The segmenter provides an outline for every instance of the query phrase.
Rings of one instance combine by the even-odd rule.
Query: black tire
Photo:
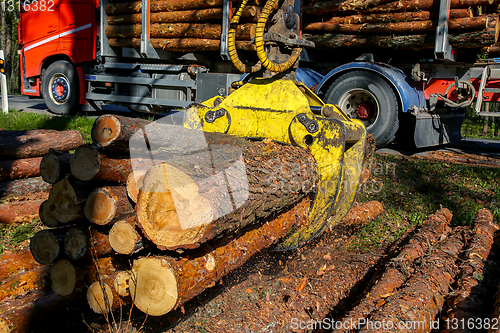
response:
[[[388,82],[380,76],[371,72],[360,70],[356,70],[339,76],[330,86],[325,96],[325,102],[329,104],[333,104],[337,105],[352,118],[361,119],[366,127],[368,132],[374,136],[377,147],[382,147],[387,145],[394,141],[399,125],[398,113],[400,108],[396,94]]]
[[[60,115],[67,115],[75,113],[79,110],[79,95],[78,76],[76,70],[72,64],[66,61],[56,61],[47,68],[42,78],[42,92],[45,103],[51,112]]]

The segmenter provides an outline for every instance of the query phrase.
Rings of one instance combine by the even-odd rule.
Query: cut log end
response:
[[[57,182],[60,178],[61,174],[61,169],[58,156],[53,153],[49,153],[44,155],[40,163],[40,171],[42,179],[47,182],[53,184]]]
[[[129,287],[130,277],[130,272],[128,271],[120,271],[116,276],[114,280],[114,286],[116,293],[120,296],[125,297],[130,295]]]
[[[132,268],[132,278],[129,285],[131,295],[135,305],[142,311],[153,316],[159,316],[168,313],[176,305],[178,297],[176,279],[175,275],[168,262],[163,259],[150,257],[136,260]]]
[[[84,181],[89,181],[99,172],[100,168],[100,155],[96,149],[91,146],[80,146],[75,152],[71,159],[70,164],[71,174],[78,179]]]
[[[76,283],[76,272],[74,266],[68,260],[64,259],[57,262],[51,269],[50,273],[52,284],[52,290],[56,293],[61,296],[68,296],[74,291]]]
[[[30,243],[30,250],[32,254],[34,259],[38,262],[43,265],[48,265],[53,263],[59,255],[60,251],[59,243],[56,237],[47,230],[43,230],[38,232],[31,238]]]
[[[52,211],[54,208],[51,203],[47,200],[41,203],[39,210],[39,215],[40,219],[45,226],[50,227],[55,227],[59,225],[59,221],[52,215]]]
[[[64,179],[56,183],[52,188],[49,193],[49,202],[51,203],[50,208],[52,216],[62,223],[67,223],[78,219],[82,217],[81,206],[78,204],[75,190],[69,182],[67,178]]]
[[[116,214],[117,210],[117,205],[116,201],[109,191],[106,190],[106,188],[100,188],[93,191],[89,196],[87,200],[85,205],[84,210],[85,215],[89,221],[98,225],[105,225],[109,223],[113,218]]]
[[[145,174],[146,174],[146,170],[136,170],[132,172],[131,172],[127,179],[126,188],[127,186],[127,193],[130,199],[135,203],[137,203],[138,195],[140,190],[143,186],[143,182]]]
[[[196,184],[189,176],[177,169],[164,163],[151,168],[145,176],[143,186],[136,207],[138,221],[150,240],[157,245],[169,248],[174,248],[180,245],[195,244],[202,238],[207,227],[213,218],[214,213],[209,201],[200,195]]]
[[[134,226],[127,222],[122,220],[115,223],[111,229],[109,235],[109,242],[111,246],[117,253],[124,254],[129,254],[133,253],[136,248],[136,245],[140,238],[135,229]]]
[[[95,313],[102,314],[109,312],[112,306],[113,302],[113,293],[110,287],[105,283],[101,281],[97,281],[90,286],[87,291],[87,301],[90,307]]]
[[[64,250],[67,256],[72,260],[77,260],[83,257],[87,250],[87,238],[84,231],[78,228],[71,228],[67,233],[64,239]]]
[[[112,115],[103,115],[98,118],[94,124],[94,127],[92,132],[93,136],[93,140],[100,146],[105,147],[117,139],[121,132],[121,125],[117,118]]]

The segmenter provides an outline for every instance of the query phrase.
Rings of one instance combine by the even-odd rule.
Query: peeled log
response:
[[[15,252],[13,252],[0,254],[0,281],[2,281],[9,277],[32,270],[41,266],[33,257],[29,249],[25,249]]]
[[[430,251],[443,235],[447,234],[448,226],[452,218],[452,214],[447,208],[437,210],[436,214],[430,216],[410,239],[407,245],[404,246],[397,256],[393,258],[381,276],[366,296],[355,308],[351,310],[347,316],[340,321],[345,322],[352,322],[354,326],[361,320],[367,317],[370,313],[374,311],[387,295],[390,295],[400,288],[407,279],[409,274],[413,273],[415,269],[414,262],[419,258]]]
[[[140,130],[143,130],[145,126],[151,123],[151,121],[143,119],[120,116],[107,114],[108,115],[103,115],[97,118],[93,125],[91,134],[94,144],[102,148],[118,150],[126,152],[129,150],[129,141],[133,134]]]
[[[220,24],[198,23],[164,23],[160,24],[150,24],[150,34],[151,38],[195,38],[218,39],[221,37],[221,32],[222,28]],[[141,34],[142,25],[138,24],[132,25],[106,26],[105,32],[108,38],[138,38]],[[250,40],[255,34],[255,24],[244,24],[238,26],[236,30],[236,39]]]
[[[60,151],[69,151],[75,149],[83,143],[83,139],[80,133],[75,130],[62,131],[50,130],[29,130],[27,131],[0,131],[0,155],[2,159],[9,158],[26,158],[43,156],[48,153],[52,148]]]
[[[415,21],[423,21],[433,19],[438,15],[436,13],[428,11],[420,11],[418,12],[386,13],[378,14],[342,16],[335,16],[327,20],[323,20],[319,22],[307,22],[304,24],[303,31],[331,31],[332,27],[339,24],[352,24],[375,23],[389,23]],[[470,17],[470,9],[454,9],[450,11],[450,19]]]
[[[318,179],[316,163],[310,152],[300,147],[284,145],[272,142],[254,142],[217,133],[206,133],[206,137],[211,150],[190,155],[180,155],[171,161],[154,166],[147,172],[136,206],[137,222],[146,237],[160,248],[197,247],[201,243],[215,238],[223,234],[263,220],[282,209],[298,202],[313,191]]]
[[[36,157],[32,158],[29,158],[13,160],[4,160],[0,161],[0,180],[10,180],[22,178],[35,177],[40,176],[40,170],[39,166],[42,158],[40,157]]]
[[[218,20],[222,18],[223,8],[206,8],[208,9],[186,10],[182,11],[166,12],[164,11],[150,14],[150,23],[162,23],[185,22],[198,22],[212,20]],[[109,25],[132,24],[137,24],[142,22],[142,14],[139,13],[135,14],[131,13],[129,14],[108,16],[107,21]],[[241,16],[242,18],[253,17],[257,17],[260,12],[260,8],[253,6],[246,6],[243,11]]]
[[[181,10],[198,9],[214,7],[218,7],[222,6],[223,0],[206,0],[202,1],[198,0],[187,0],[183,1],[169,0],[163,0],[161,1],[151,1],[150,6],[150,11],[153,12],[171,12]],[[142,9],[142,4],[139,0],[135,2],[117,3],[106,5],[105,10],[106,14],[111,15],[117,14],[132,13],[140,13]]]
[[[310,26],[305,26],[304,31],[309,31],[313,30],[322,31],[341,32],[345,34],[352,33],[352,34],[361,33],[371,33],[375,34],[382,33],[386,34],[389,33],[411,33],[436,30],[437,25],[437,21],[431,20],[424,21],[393,22],[389,23],[375,23],[353,24],[327,24],[321,23],[314,25],[312,30]],[[459,18],[449,20],[449,30],[479,30],[487,28],[490,25],[495,25],[498,15],[491,15],[487,16]]]
[[[492,213],[486,209],[481,209],[476,215],[473,224],[473,235],[460,265],[460,272],[458,276],[456,286],[457,290],[448,298],[447,303],[450,307],[446,315],[451,322],[479,322],[483,316],[482,309],[486,300],[482,297],[483,287],[480,285],[484,275],[484,266],[490,253],[494,240],[494,233],[499,229],[498,225],[494,222]],[[498,313],[494,316],[498,318]]]
[[[193,52],[216,51],[220,50],[220,40],[218,39],[185,38],[172,38],[168,39],[156,38],[152,38],[151,43],[154,48],[167,50],[174,52]],[[130,38],[126,39],[120,38],[111,38],[109,41],[111,46],[115,47],[119,47],[140,48],[140,38]],[[251,51],[255,49],[254,45],[247,41],[236,41],[236,49]]]
[[[39,209],[43,201],[44,200],[38,200],[34,201],[17,201],[5,203],[0,204],[0,224],[10,224],[21,223],[29,221],[33,221],[34,219],[39,218]]]
[[[134,209],[129,201],[125,186],[110,186],[108,187],[98,188],[90,194],[85,204],[84,211],[85,215],[89,221],[98,225],[110,225],[115,222],[129,217],[134,213]]]
[[[241,266],[256,253],[270,246],[288,233],[292,228],[297,227],[306,222],[308,217],[309,200],[305,199],[290,210],[282,214],[259,227],[248,231],[238,238],[234,238],[226,244],[221,239],[218,243],[210,246],[214,249],[199,257],[175,259],[168,257],[149,257],[136,260],[132,268],[132,278],[129,287],[135,305],[142,311],[154,316],[162,315],[174,308],[183,304],[201,293],[233,270]]]
[[[41,177],[32,177],[34,178],[18,179],[4,182],[0,183],[0,198],[6,198],[11,197],[18,198],[28,196],[26,195],[37,193],[37,195],[43,196],[48,193],[50,188],[51,188],[51,184],[46,183]]]
[[[59,181],[63,179],[69,171],[69,166],[71,154],[67,153],[55,152],[51,152],[44,155],[40,162],[40,172],[43,180],[49,183],[54,184]]]
[[[458,270],[456,263],[459,259],[458,256],[464,246],[464,229],[457,227],[448,237],[437,243],[426,257],[420,269],[407,280],[402,288],[398,290],[392,295],[384,299],[382,307],[379,303],[377,309],[370,315],[370,320],[374,322],[384,322],[399,328],[398,324],[402,321],[405,322],[423,323],[418,330],[422,332],[431,332],[430,324],[434,321],[436,316],[443,307],[444,301],[450,290]],[[410,329],[400,329],[399,332],[415,332]],[[363,329],[359,332],[367,332],[367,329]]]

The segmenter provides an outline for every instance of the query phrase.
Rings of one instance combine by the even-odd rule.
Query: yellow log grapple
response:
[[[278,249],[283,250],[292,249],[302,245],[319,234],[329,222],[335,225],[349,211],[357,191],[361,174],[366,140],[366,130],[361,121],[349,118],[338,106],[326,104],[307,87],[295,79],[295,70],[302,47],[311,45],[297,34],[297,25],[288,24],[295,14],[290,0],[286,0],[275,10],[277,0],[268,0],[259,17],[254,40],[259,61],[251,65],[243,63],[239,58],[235,46],[235,33],[239,18],[247,0],[241,0],[231,22],[228,39],[228,48],[231,59],[236,68],[243,72],[252,73],[250,79],[227,97],[218,96],[202,103],[190,105],[186,113],[184,126],[190,128],[200,128],[207,132],[218,132],[241,137],[269,139],[284,143],[301,146],[311,152],[317,164],[319,176],[314,202],[310,210],[307,223],[293,231],[281,241]],[[267,57],[272,57],[278,61],[272,61]]]

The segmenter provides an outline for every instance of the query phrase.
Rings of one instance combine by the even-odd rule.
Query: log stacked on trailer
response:
[[[44,181],[42,164],[43,156],[51,151],[69,151],[75,149],[83,143],[83,138],[78,131],[30,130],[26,131],[0,131],[0,201],[0,224],[20,223],[26,221],[30,221],[39,216],[39,207],[46,197],[51,185]]]
[[[408,49],[417,50],[434,48],[435,34],[439,13],[439,2],[427,0],[413,1],[312,1],[306,2],[303,12],[304,23],[303,28],[304,36],[308,39],[315,42],[317,48],[374,47],[394,49]],[[452,0],[448,26],[450,43],[455,48],[473,48],[478,49],[491,46],[498,41],[499,33],[499,28],[498,0],[476,0],[472,1]]]

